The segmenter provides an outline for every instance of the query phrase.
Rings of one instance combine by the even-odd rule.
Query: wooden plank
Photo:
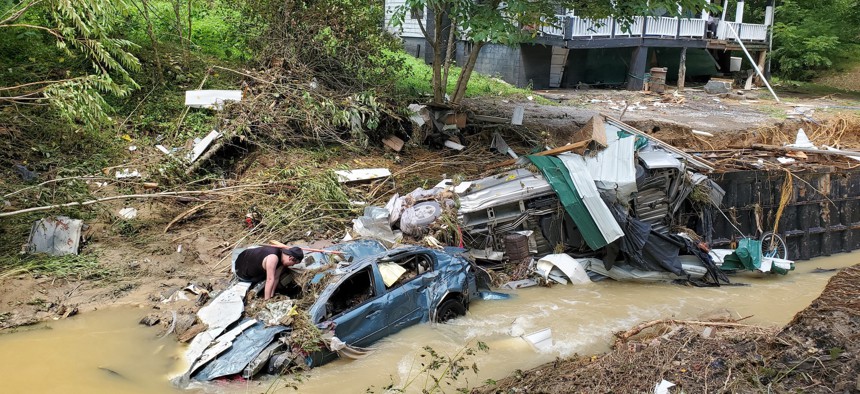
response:
[[[510,120],[505,118],[492,116],[482,115],[474,115],[474,120],[482,122],[491,123],[493,123],[506,124],[510,122]]]
[[[584,147],[591,141],[590,140],[586,141],[582,141],[555,148],[540,152],[534,154],[534,156],[538,156],[555,155],[571,151],[580,148]],[[491,166],[487,169],[493,169],[501,167],[509,166],[515,164],[518,159],[510,159],[503,162]]]
[[[399,153],[402,149],[405,143],[402,139],[392,135],[382,140],[383,144],[388,147]]]
[[[767,51],[763,51],[765,50],[759,52],[758,59],[758,66],[760,70],[765,70],[766,61],[767,57]],[[753,82],[755,85],[761,87],[763,84],[762,78],[757,75],[756,73]]]
[[[595,115],[590,119],[582,129],[572,135],[570,142],[575,143],[582,141],[590,142],[594,142],[602,147],[608,147],[606,136],[605,126],[603,117],[599,115]],[[576,152],[581,154],[585,152]]]

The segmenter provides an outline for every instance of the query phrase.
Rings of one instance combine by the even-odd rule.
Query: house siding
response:
[[[398,27],[392,26],[392,18],[397,8],[405,4],[405,0],[389,0],[385,2],[385,28],[390,32],[403,38],[424,38],[417,20],[415,19],[410,19],[408,13],[402,26]],[[426,18],[427,11],[425,7],[424,14]]]
[[[482,48],[477,60],[474,71],[490,76],[497,77],[515,86],[523,86],[529,83],[525,77],[520,46],[513,47],[495,44],[487,44]],[[457,65],[462,66],[465,62],[469,54],[470,45],[461,41],[457,43],[456,57]]]

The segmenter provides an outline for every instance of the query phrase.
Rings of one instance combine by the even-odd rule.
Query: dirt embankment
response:
[[[598,357],[577,357],[553,362],[528,371],[520,371],[491,385],[475,389],[471,393],[638,393],[653,392],[655,385],[664,379],[678,385],[669,392],[705,393],[710,392],[761,392],[860,393],[860,264],[842,271],[832,278],[821,295],[782,329],[769,329],[724,322],[672,322],[654,325],[640,332],[635,330],[617,334],[619,338],[613,351]],[[627,340],[620,339],[634,332]]]

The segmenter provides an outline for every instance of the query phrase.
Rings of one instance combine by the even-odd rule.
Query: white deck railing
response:
[[[554,19],[543,18],[546,25],[541,27],[540,31],[541,35],[562,36],[562,38],[565,34],[565,28],[566,26],[565,19],[567,15],[555,15]]]
[[[767,25],[757,24],[741,23],[739,35],[742,41],[765,41],[767,38],[767,34],[768,30]]]
[[[739,32],[741,23],[733,22],[719,21],[717,31],[717,38],[723,40],[734,40],[736,38],[732,32],[728,27],[729,24],[735,29],[733,30],[739,34],[741,33]]]
[[[672,38],[704,38],[706,33],[706,21],[699,19],[684,19],[664,17],[634,17],[627,31],[623,30],[621,24],[611,18],[592,20],[570,15],[556,15],[558,26],[545,26],[540,29],[541,35],[577,38],[612,37],[638,37],[642,36]],[[736,40],[727,26],[733,26],[742,41],[763,41],[767,39],[768,29],[767,25],[720,21],[717,27],[717,38],[723,40]]]
[[[572,15],[571,20],[571,33],[572,37],[593,37],[604,36],[608,37],[612,36],[612,29],[613,23],[612,18],[608,18],[596,20],[583,19]]]
[[[624,37],[637,37],[642,35],[644,24],[644,17],[638,16],[639,17],[634,17],[629,26],[627,31],[623,31],[623,27],[621,23],[615,20],[614,27],[614,36],[619,37],[619,36]]]
[[[648,17],[646,22],[645,35],[649,36],[653,36],[676,37],[678,29],[678,19],[665,17]]]
[[[699,38],[704,37],[706,21],[701,19],[680,19],[679,22],[680,24],[678,36],[681,37],[686,37]]]

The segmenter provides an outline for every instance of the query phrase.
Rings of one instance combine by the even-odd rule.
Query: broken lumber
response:
[[[607,120],[611,120],[615,126],[620,128],[625,131],[635,135],[641,136],[648,139],[663,148],[682,157],[695,167],[709,171],[713,171],[714,169],[713,165],[709,162],[703,159],[695,157],[675,147],[641,131],[619,120],[607,115],[602,114]]]
[[[850,157],[860,157],[860,152],[847,151],[843,150],[824,150],[811,148],[807,148],[783,146],[778,146],[762,144],[753,144],[751,148],[756,149],[783,153],[796,152],[813,153],[817,154]]]
[[[474,120],[476,121],[490,123],[505,124],[510,123],[510,119],[500,117],[485,115],[478,115],[474,115]]]
[[[574,143],[540,152],[534,154],[534,156],[539,156],[554,155],[563,153],[571,151],[580,148],[585,147],[592,140],[587,140]],[[503,162],[493,165],[487,169],[493,169],[501,167],[509,166],[515,164],[518,159],[510,159]]]
[[[717,327],[758,327],[751,325],[743,324],[735,322],[719,322],[697,321],[689,321],[670,319],[660,319],[642,323],[626,331],[616,333],[615,335],[619,342],[623,341],[638,334],[642,331],[648,328],[661,324],[690,325],[697,325]]]

